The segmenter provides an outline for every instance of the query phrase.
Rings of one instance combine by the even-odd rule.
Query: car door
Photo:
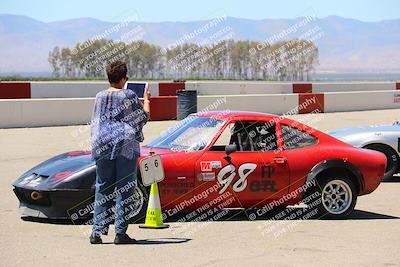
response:
[[[193,196],[194,190],[193,192],[195,178],[193,164],[202,153],[198,151],[191,152],[173,152],[166,154],[164,154],[162,159],[165,175],[164,180],[158,183],[160,198],[163,209],[169,215],[175,214],[183,209],[192,210],[197,208],[196,203],[191,203],[191,205],[184,205],[184,203],[188,203]]]
[[[286,159],[283,157],[276,134],[276,125],[268,122],[258,121],[232,121],[226,125],[222,133],[212,146],[200,157],[195,166],[195,195],[200,195],[199,200],[203,203],[213,203],[218,206],[247,208],[256,206],[260,206],[275,199],[279,199],[288,192],[289,180],[289,172]],[[230,154],[228,158],[225,152],[225,147],[230,144],[236,144],[237,151]]]

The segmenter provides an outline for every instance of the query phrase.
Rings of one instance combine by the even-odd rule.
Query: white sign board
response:
[[[160,155],[154,155],[146,158],[141,161],[140,166],[140,170],[142,178],[143,185],[148,186],[154,183],[159,182],[163,180],[165,176]]]

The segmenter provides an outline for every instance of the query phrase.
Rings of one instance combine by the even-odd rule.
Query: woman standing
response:
[[[106,70],[110,86],[107,90],[99,92],[96,97],[91,125],[92,158],[96,161],[96,185],[93,224],[93,229],[90,238],[90,244],[102,244],[101,235],[107,235],[110,223],[114,222],[116,235],[114,244],[127,244],[136,243],[135,239],[129,237],[126,233],[133,204],[133,199],[136,183],[137,161],[140,154],[140,142],[144,140],[142,129],[148,120],[150,109],[150,95],[146,87],[143,106],[134,92],[123,88],[128,79],[127,74],[127,67],[124,62],[116,61],[107,66]],[[115,199],[115,209],[112,207]]]

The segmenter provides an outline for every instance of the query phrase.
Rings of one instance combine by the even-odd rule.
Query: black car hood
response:
[[[70,152],[59,155],[48,160],[38,165],[30,170],[31,171],[39,175],[51,177],[58,173],[68,171],[72,172],[76,172],[84,168],[94,165],[94,161],[91,160],[91,155],[84,152],[76,151],[78,152]]]
[[[89,169],[94,168],[95,162],[91,158],[90,152],[84,151],[75,151],[73,152],[64,153],[49,159],[27,171],[15,181],[14,186],[33,188],[37,189],[44,188],[49,188],[49,185],[54,185],[62,182],[73,175],[84,172]]]

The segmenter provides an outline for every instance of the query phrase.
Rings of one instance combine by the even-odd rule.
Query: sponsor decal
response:
[[[211,163],[211,167],[214,169],[218,169],[222,168],[222,166],[221,161],[212,161]]]
[[[262,166],[261,167],[261,181],[256,180],[251,182],[250,185],[250,191],[255,192],[271,192],[273,193],[278,191],[276,188],[276,182],[270,179],[275,172],[275,167],[270,165],[264,165]]]
[[[52,182],[56,181],[61,180],[73,174],[74,174],[74,172],[68,171],[62,171],[64,172],[60,172],[54,175],[50,180]]]
[[[23,185],[30,187],[35,187],[40,184],[43,180],[43,178],[42,177],[35,174],[33,174],[23,180],[18,184]]]
[[[212,171],[211,162],[212,161],[205,161],[203,162],[204,161],[200,162],[201,170],[203,172]]]
[[[35,187],[40,184],[40,182],[43,180],[41,179],[43,178],[39,177],[35,179],[30,181],[27,185],[27,186],[31,187]]]
[[[168,196],[169,195],[180,195],[188,193],[188,192],[194,188],[194,183],[160,183],[158,184],[160,191],[160,195]]]
[[[273,166],[269,166],[263,165],[261,168],[261,170],[262,178],[266,177],[271,178],[272,174],[275,172],[275,168]]]
[[[71,151],[73,152],[68,152],[68,156],[76,156],[85,155],[89,155],[92,153],[89,151]]]
[[[160,183],[158,184],[159,188],[192,188],[194,187],[194,183]]]
[[[252,181],[250,184],[250,191],[255,192],[277,192],[277,190],[275,187],[277,182],[269,180],[265,181],[266,180],[260,181],[255,180],[257,181]]]
[[[200,161],[201,171],[204,172],[208,172],[213,170],[211,169],[218,169],[222,168],[222,164],[221,161],[202,161],[201,163]]]
[[[208,182],[215,181],[215,173],[213,172],[208,172],[204,173],[200,173],[198,176],[198,180],[200,181],[203,181]]]

